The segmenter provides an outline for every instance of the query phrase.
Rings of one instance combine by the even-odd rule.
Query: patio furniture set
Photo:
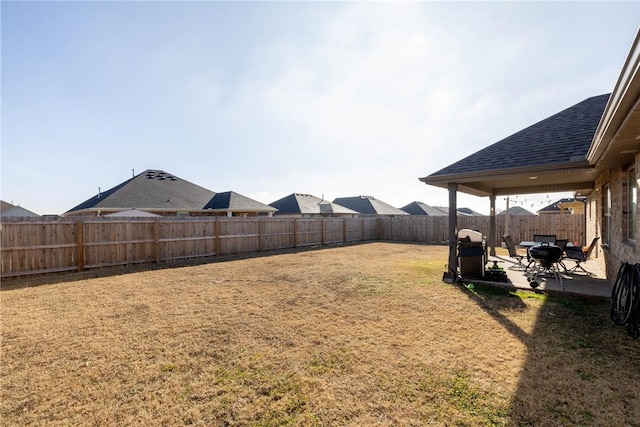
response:
[[[539,285],[538,281],[540,276],[552,274],[564,289],[561,272],[567,275],[578,274],[578,270],[588,275],[592,275],[582,265],[590,256],[596,246],[599,237],[594,238],[588,247],[584,247],[567,239],[559,239],[554,235],[540,235],[536,234],[532,241],[522,241],[516,246],[527,249],[526,255],[518,253],[517,248],[510,235],[502,236],[509,252],[509,256],[518,262],[512,268],[519,268],[526,272],[528,281],[531,287],[535,288]],[[567,268],[567,260],[576,263],[572,268]],[[522,261],[526,258],[527,264]]]

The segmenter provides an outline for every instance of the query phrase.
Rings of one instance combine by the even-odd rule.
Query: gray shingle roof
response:
[[[11,209],[15,208],[16,206],[10,203],[0,200],[0,213],[5,211]]]
[[[362,214],[393,215],[408,215],[408,213],[370,196],[354,196],[352,197],[335,198],[333,202],[346,207]]]
[[[243,212],[273,212],[277,210],[273,207],[262,203],[233,191],[228,191],[226,192],[216,193],[212,199],[204,206],[204,209],[222,210],[226,211]]]
[[[269,204],[278,209],[278,214],[353,214],[359,214],[357,212],[335,203],[330,202],[309,194],[297,193],[293,193]]]
[[[562,198],[538,210],[538,212],[561,212],[561,208],[557,204],[564,203],[573,202],[577,200],[578,199],[572,198]]]
[[[434,176],[513,169],[525,167],[546,166],[584,161],[599,122],[608,100],[610,94],[604,94],[587,99],[514,134],[483,149],[430,175]]]
[[[412,215],[440,216],[447,216],[448,213],[436,207],[431,206],[419,201],[415,201],[401,208],[401,210],[406,212]]]
[[[0,216],[4,218],[9,217],[36,217],[41,216],[36,213],[24,208],[19,206],[15,206],[11,204],[6,202],[2,202],[2,211],[0,212]]]
[[[457,215],[460,216],[484,216],[483,214],[466,207],[462,207],[457,209]],[[438,206],[436,208],[442,211],[447,215],[448,215],[449,211],[449,207],[447,206]]]
[[[161,217],[161,215],[154,214],[149,212],[143,211],[136,209],[128,209],[126,210],[119,211],[109,214],[105,215],[105,217],[122,217],[126,218],[131,217],[144,217],[148,218],[157,217]]]
[[[122,183],[106,191],[99,193],[68,211],[73,212],[88,209],[104,209],[108,208],[125,209],[135,208],[139,209],[168,210],[183,210],[187,211],[200,210],[214,197],[214,192],[161,170],[153,170],[149,169]]]
[[[502,216],[507,214],[508,213],[511,215],[536,215],[532,212],[531,212],[524,208],[519,206],[512,206],[507,210],[501,211],[501,212],[496,215]]]

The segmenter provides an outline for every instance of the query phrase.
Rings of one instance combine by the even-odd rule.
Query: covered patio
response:
[[[489,259],[496,259],[496,246],[501,240],[503,230],[496,230],[496,197],[512,195],[563,192],[573,192],[577,195],[589,195],[594,191],[598,172],[595,167],[587,161],[587,155],[597,128],[608,101],[609,93],[589,98],[481,150],[420,180],[426,184],[446,188],[449,193],[449,258],[448,269],[450,274],[457,277],[458,273],[457,242],[457,191],[490,198],[490,230],[486,240],[489,250]],[[610,296],[610,286],[603,271],[598,269],[592,277],[568,277],[565,281],[565,292],[603,296]],[[523,272],[509,269],[505,265],[511,286],[531,289]],[[548,279],[539,289],[550,291],[563,289],[555,279]],[[502,260],[511,262],[506,255]]]
[[[495,211],[496,196],[562,192],[573,192],[577,196],[585,196],[585,241],[580,243],[586,245],[597,237],[599,241],[592,254],[590,263],[596,264],[612,287],[620,266],[640,263],[638,244],[640,233],[640,217],[638,213],[638,189],[640,179],[640,28],[630,47],[628,55],[611,93],[589,98],[487,147],[420,180],[426,184],[446,188],[449,193],[449,273],[457,275],[458,261],[456,256],[457,234],[457,191],[489,197],[491,216],[488,242],[490,256],[496,256],[495,246],[500,244],[503,230],[496,230]]]

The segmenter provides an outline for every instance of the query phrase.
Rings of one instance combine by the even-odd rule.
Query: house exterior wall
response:
[[[608,278],[613,282],[622,263],[626,262],[634,264],[640,262],[640,217],[637,211],[635,217],[635,241],[627,237],[627,226],[625,215],[628,204],[628,176],[630,168],[634,168],[636,185],[640,182],[640,153],[631,164],[608,170],[602,173],[596,181],[596,189],[589,198],[587,209],[587,238],[589,242],[596,236],[602,237],[597,249],[598,259],[593,255],[589,262],[598,261],[601,267],[605,269]],[[603,225],[604,219],[604,193],[608,187],[610,191],[611,201],[611,214],[609,222],[609,235],[608,242],[604,234],[607,227]]]

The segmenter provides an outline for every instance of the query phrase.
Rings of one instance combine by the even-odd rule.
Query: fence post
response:
[[[348,219],[344,218],[343,223],[343,243],[346,243],[347,241],[347,220]]]
[[[220,236],[221,232],[221,227],[219,219],[216,216],[214,224],[214,237],[215,235],[214,247],[215,255],[217,256],[221,255],[221,238]]]
[[[84,239],[83,232],[84,228],[83,221],[80,219],[76,224],[76,238],[77,250],[76,254],[77,254],[76,258],[77,266],[78,271],[83,271],[84,267]]]
[[[297,217],[296,219],[295,217],[293,227],[294,225],[293,241],[294,239],[293,246],[295,248],[297,248],[298,229],[298,224]]]
[[[323,218],[321,218],[321,245],[324,246],[325,244],[325,219]]]
[[[263,222],[264,224],[263,218],[259,217],[258,218],[258,251],[261,252],[263,251],[263,242],[262,244],[263,236]]]
[[[159,239],[160,233],[159,221],[160,220],[156,219],[153,224],[153,234],[154,238],[153,251],[154,251],[153,256],[155,263],[159,263],[160,261],[160,237]]]

